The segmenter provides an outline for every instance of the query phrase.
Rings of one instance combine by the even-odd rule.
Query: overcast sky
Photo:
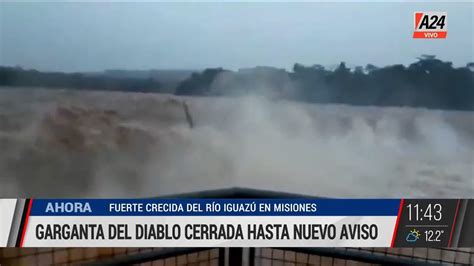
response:
[[[409,64],[422,54],[434,54],[457,65],[463,65],[473,60],[473,21],[474,3],[459,3],[305,3],[301,4],[285,3],[128,3],[0,3],[0,65],[6,65],[54,71],[93,71],[116,68],[127,69],[194,69],[220,66],[231,69],[264,65],[290,68],[296,62],[311,65],[316,63],[329,66],[345,61],[351,66],[372,63],[380,66],[398,63]],[[448,11],[448,37],[444,40],[432,40],[412,39],[414,11]]]

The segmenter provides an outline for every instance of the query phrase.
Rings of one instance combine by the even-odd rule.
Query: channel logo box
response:
[[[447,12],[435,12],[430,11],[426,12],[414,12],[414,28],[413,39],[445,39],[447,36]]]

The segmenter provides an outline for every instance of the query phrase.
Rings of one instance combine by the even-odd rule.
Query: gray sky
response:
[[[58,71],[92,71],[115,68],[130,69],[145,69],[156,68],[175,69],[179,68],[190,69],[221,66],[229,69],[266,65],[289,68],[296,62],[311,65],[316,63],[330,66],[345,60],[350,66],[371,63],[381,66],[398,63],[409,64],[422,54],[434,54],[457,65],[463,65],[473,60],[473,3],[312,3],[173,3],[50,3],[0,3],[0,65],[19,65],[25,68]],[[444,40],[434,40],[412,39],[413,11],[448,11],[448,37]]]

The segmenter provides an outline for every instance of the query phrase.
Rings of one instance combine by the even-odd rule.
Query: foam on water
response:
[[[163,95],[98,92],[81,92],[38,90],[0,90],[0,113],[4,121],[0,128],[0,144],[8,153],[0,154],[0,192],[2,197],[23,195],[28,196],[151,196],[233,186],[259,188],[335,197],[473,197],[474,191],[474,112],[458,112],[396,107],[388,108],[306,104],[255,97],[231,98],[198,98]],[[85,146],[68,146],[56,139],[65,137],[56,133],[44,140],[45,117],[53,117],[59,105],[67,109],[80,108],[78,113],[90,118],[78,118],[82,122],[62,124],[51,128],[68,132],[77,132],[71,125],[89,127],[87,132],[79,128],[80,137],[86,136]],[[186,101],[195,122],[194,129],[188,128],[179,101]],[[101,118],[104,110],[117,112],[117,119]],[[11,165],[21,166],[29,170],[21,170]],[[46,156],[51,160],[40,160]]]

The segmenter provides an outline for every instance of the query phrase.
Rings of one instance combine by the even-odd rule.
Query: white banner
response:
[[[8,239],[10,232],[14,216],[15,208],[17,200],[15,199],[0,199],[0,247],[6,247],[8,242]]]
[[[28,225],[23,245],[25,247],[236,247],[241,246],[258,247],[390,247],[397,216],[241,216],[93,216],[31,216]]]

